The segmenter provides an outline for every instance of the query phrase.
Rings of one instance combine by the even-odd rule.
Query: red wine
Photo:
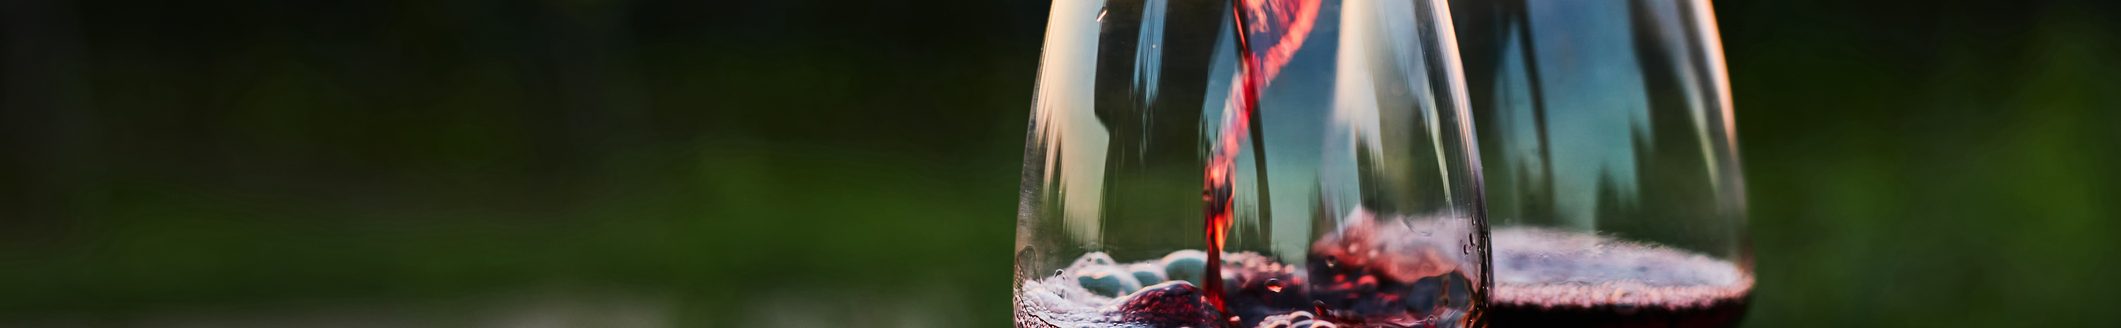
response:
[[[1536,327],[1559,326],[1596,327],[1726,327],[1736,324],[1744,313],[1754,279],[1747,271],[1730,262],[1680,250],[1618,240],[1590,234],[1526,228],[1495,229],[1492,234],[1496,285],[1487,309],[1488,319],[1494,327]]]
[[[1206,252],[1181,250],[1159,259],[1129,263],[1116,262],[1102,253],[1088,253],[1052,276],[1024,281],[1018,300],[1018,327],[1422,327],[1463,325],[1473,319],[1480,283],[1473,279],[1478,261],[1466,239],[1474,234],[1470,220],[1455,217],[1422,219],[1396,218],[1381,220],[1359,210],[1338,230],[1315,241],[1302,264],[1285,264],[1270,256],[1248,252],[1225,253],[1208,263]],[[1223,292],[1213,297],[1189,279],[1196,279]],[[1185,275],[1189,273],[1218,272],[1197,277]],[[1218,269],[1203,272],[1210,265]]]
[[[1211,154],[1204,171],[1204,227],[1208,272],[1220,272],[1221,258],[1232,218],[1235,160],[1240,149],[1239,140],[1249,135],[1259,178],[1255,180],[1258,190],[1268,190],[1262,132],[1257,114],[1260,92],[1303,44],[1316,20],[1320,3],[1316,1],[1286,0],[1236,0],[1231,11],[1235,29],[1234,38],[1240,66],[1237,83],[1232,83],[1230,113],[1222,123],[1218,140],[1211,146]],[[1207,275],[1204,287],[1207,298],[1216,309],[1226,311],[1221,280],[1218,275]],[[1254,34],[1272,37],[1263,52],[1254,48],[1253,39]],[[1260,195],[1261,213],[1269,213],[1267,197],[1263,191]]]

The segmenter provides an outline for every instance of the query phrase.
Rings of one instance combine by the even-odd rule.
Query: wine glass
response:
[[[1754,282],[1746,236],[1744,188],[1737,155],[1731,98],[1714,17],[1707,0],[1568,1],[1564,0],[1453,0],[1475,118],[1486,165],[1488,210],[1496,225],[1492,232],[1495,279],[1491,317],[1498,326],[1588,325],[1593,326],[1729,326],[1741,317]]]
[[[1045,38],[1026,147],[1015,244],[1014,301],[1017,327],[1134,326],[1138,327],[1281,326],[1478,326],[1489,280],[1479,165],[1448,7],[1443,0],[1239,0],[1231,2],[1146,0],[1055,0]]]

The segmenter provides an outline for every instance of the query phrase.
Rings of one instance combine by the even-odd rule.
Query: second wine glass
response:
[[[1732,103],[1714,17],[1707,0],[1453,0],[1475,113],[1487,166],[1489,211],[1497,229],[1493,230],[1495,277],[1492,318],[1496,326],[1602,326],[1709,327],[1734,325],[1742,315],[1753,286],[1746,228],[1744,184],[1737,156]]]

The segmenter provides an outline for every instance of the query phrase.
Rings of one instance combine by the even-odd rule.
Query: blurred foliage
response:
[[[2121,119],[2121,70],[2108,62],[2121,53],[2121,26],[2113,23],[2121,8],[2109,3],[2033,3],[1970,1],[1859,3],[1839,1],[1719,3],[1749,182],[1755,250],[1760,282],[1752,322],[1764,326],[1794,326],[1820,322],[1861,326],[2116,326],[2121,320],[2097,313],[2113,308],[2121,257],[2115,257],[2118,207],[2112,200],[2120,189],[2121,131],[2113,128]]]
[[[0,151],[0,325],[90,326],[249,322],[256,326],[351,320],[379,325],[513,325],[482,318],[496,303],[618,299],[683,326],[1000,326],[1007,322],[1010,229],[1028,105],[1046,3],[997,1],[882,3],[803,1],[327,1],[315,2],[28,0],[0,4]],[[2117,185],[2121,109],[2120,9],[2111,4],[1974,1],[1875,2],[1789,0],[1718,2],[1749,183],[1760,288],[1750,321],[1754,326],[1839,325],[2117,325],[2097,312],[2115,307]],[[254,320],[249,313],[307,313]]]
[[[924,5],[777,2],[449,1],[202,2],[104,1],[13,1],[4,8],[6,161],[0,176],[0,325],[171,325],[193,320],[212,327],[245,320],[296,325],[347,320],[391,327],[365,315],[245,319],[250,313],[345,312],[408,317],[416,325],[492,324],[473,312],[523,297],[616,294],[664,308],[683,326],[799,326],[842,321],[864,326],[991,326],[1005,321],[1011,214],[1043,5],[965,1]]]

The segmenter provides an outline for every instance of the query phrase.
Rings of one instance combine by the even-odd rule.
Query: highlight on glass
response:
[[[1050,11],[1027,140],[1015,244],[1014,302],[1017,327],[1146,327],[1479,326],[1490,279],[1479,164],[1449,9],[1443,0],[1281,1],[1058,0]]]

